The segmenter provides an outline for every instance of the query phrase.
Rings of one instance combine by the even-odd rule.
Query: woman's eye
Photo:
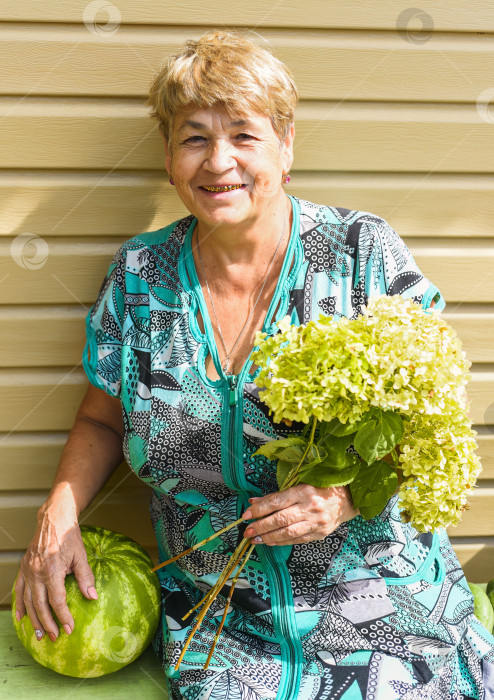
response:
[[[184,143],[202,143],[206,139],[202,136],[198,135],[194,135],[185,139]]]
[[[249,140],[255,138],[251,135],[246,133],[240,133],[242,134],[238,134],[236,138],[242,140]]]

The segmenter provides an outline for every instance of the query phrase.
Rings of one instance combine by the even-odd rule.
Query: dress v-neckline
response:
[[[198,277],[192,250],[192,235],[198,220],[194,217],[191,222],[185,236],[179,259],[179,275],[186,291],[191,292],[196,303],[196,307],[189,310],[191,328],[207,347],[213,361],[219,379],[212,379],[207,375],[205,365],[206,353],[202,354],[203,363],[198,362],[199,370],[205,381],[213,386],[223,385],[229,375],[224,372],[220,359],[212,325],[200,282]],[[299,223],[299,205],[296,199],[288,195],[292,208],[292,223],[290,235],[279,277],[261,329],[264,333],[269,331],[273,323],[272,317],[278,308],[275,323],[285,315],[286,311],[280,303],[283,288],[287,281],[288,277],[296,273],[297,260],[292,261],[298,237]],[[248,372],[252,362],[250,358],[252,353],[253,347],[236,377],[244,376]],[[200,328],[197,319],[197,310],[201,313],[204,327],[204,333]]]

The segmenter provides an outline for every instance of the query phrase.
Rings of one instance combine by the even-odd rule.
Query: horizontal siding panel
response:
[[[475,437],[479,446],[478,453],[482,464],[483,470],[480,476],[485,479],[494,479],[494,425],[490,425],[489,427],[481,429],[481,432]]]
[[[16,491],[49,490],[52,485],[63,449],[68,437],[68,432],[46,433],[16,433],[0,435],[0,447],[1,463],[11,466],[2,477],[0,491]],[[136,477],[124,461],[115,471],[105,485],[105,491],[110,491],[122,484],[125,490],[133,489],[150,494],[149,487]]]
[[[303,4],[296,0],[284,0],[280,6],[267,6],[263,0],[253,0],[245,4],[238,4],[223,0],[218,0],[211,6],[195,0],[189,0],[186,4],[174,3],[164,3],[159,0],[150,0],[142,4],[136,4],[134,0],[119,0],[111,4],[118,8],[121,18],[112,17],[113,23],[134,24],[176,25],[189,24],[192,18],[195,24],[217,26],[220,18],[222,26],[224,20],[228,19],[229,26],[256,28],[271,26],[329,28],[396,29],[398,15],[411,9],[408,0],[396,0],[391,4],[375,2],[368,3],[363,0],[351,0],[343,4],[332,0],[309,0]],[[431,19],[425,18],[425,28],[446,31],[494,31],[494,10],[490,0],[456,0],[445,5],[436,4],[427,14]],[[66,0],[62,3],[39,4],[39,0],[0,0],[0,20],[9,21],[82,23],[86,1]],[[99,24],[105,25],[110,19],[103,10],[95,18]],[[423,24],[419,19],[412,20],[409,25],[412,31],[422,30]],[[406,26],[403,20],[399,26]]]
[[[0,172],[0,198],[9,205],[0,223],[0,235],[16,235],[27,232],[42,236],[83,236],[87,237],[116,236],[123,239],[144,231],[155,230],[189,214],[169,183],[163,165],[163,173],[154,175],[121,173],[103,174],[32,172]],[[492,198],[486,197],[486,206],[490,205]]]
[[[130,237],[140,232],[158,229],[188,214],[163,169],[163,173],[113,173],[109,174],[66,172],[0,172],[0,200],[7,203],[0,222],[0,235],[11,236],[29,232],[42,236]],[[400,236],[426,237],[494,238],[494,175],[455,174],[362,173],[314,173],[291,170],[292,182],[285,189],[290,194],[318,203],[371,212],[388,219]]]
[[[82,368],[74,367],[63,371],[45,370],[37,372],[33,370],[17,370],[14,374],[6,370],[0,370],[0,393],[3,399],[0,406],[0,432],[19,431],[59,431],[70,430],[74,422],[77,411],[87,389],[88,381]]]
[[[71,366],[80,362],[82,350],[85,342],[85,321],[87,310],[81,307],[34,307],[0,308],[0,325],[4,331],[0,350],[0,367],[48,367]],[[444,313],[444,317],[456,331],[462,341],[463,348],[470,362],[481,363],[494,363],[494,312],[456,313]]]
[[[434,35],[417,50],[415,44],[406,41],[398,34],[339,31],[300,31],[264,30],[262,36],[278,57],[291,68],[302,99],[387,100],[475,102],[491,79],[492,45],[489,38],[481,35],[469,36]],[[180,50],[186,38],[197,37],[203,29],[135,29],[124,27],[102,40],[88,31],[84,26],[56,27],[4,25],[0,32],[0,59],[5,77],[0,87],[1,94],[38,95],[89,95],[137,97],[147,95],[153,74],[158,71],[163,58]],[[18,66],[30,66],[24,70]]]
[[[78,303],[82,308],[86,308],[94,301],[112,258],[119,246],[118,242],[105,243],[87,242],[73,243],[56,240],[43,243],[39,253],[43,265],[29,269],[34,243],[25,245],[21,240],[20,247],[14,242],[15,259],[11,256],[12,244],[0,242],[0,274],[2,298],[4,304],[65,303]]]
[[[0,463],[9,466],[4,471],[0,485],[0,491],[22,491],[34,489],[50,489],[52,484],[63,448],[69,433],[14,433],[10,435],[0,435]],[[483,469],[481,476],[483,480],[494,479],[494,426],[490,426],[493,433],[481,434],[477,436],[479,447],[478,453],[482,461]],[[127,474],[128,466],[124,463],[114,474],[106,485],[108,489],[112,488]]]
[[[470,509],[463,513],[462,520],[458,526],[453,528],[449,528],[449,536],[454,537],[487,536],[491,537],[494,536],[494,488],[483,488],[474,489],[469,498]]]
[[[0,370],[0,393],[3,398],[0,408],[0,432],[14,431],[19,432],[44,430],[49,431],[71,430],[78,407],[84,395],[88,382],[82,368],[74,367],[65,371],[51,369],[37,370],[19,369],[14,373],[6,369]],[[468,394],[471,402],[470,415],[472,422],[477,425],[494,425],[494,372],[473,372],[471,382],[468,388]]]
[[[454,328],[461,340],[463,349],[470,362],[479,363],[494,363],[494,313],[478,312],[469,313],[453,312],[450,313],[445,311],[443,315],[446,320]]]
[[[441,247],[437,245],[420,245],[416,242],[409,242],[410,249],[422,273],[434,283],[441,291],[443,296],[450,305],[451,310],[453,302],[458,302],[457,311],[461,308],[460,303],[473,303],[477,302],[490,303],[494,300],[494,245],[471,246],[466,248],[460,247]]]
[[[297,169],[318,170],[367,171],[482,172],[492,172],[494,150],[491,132],[491,124],[482,121],[473,106],[440,106],[433,104],[418,106],[405,104],[391,106],[384,103],[370,105],[329,103],[306,103],[301,105],[296,116],[296,135],[294,147],[294,161]]]
[[[149,515],[149,503],[151,490],[142,488],[134,489],[125,487],[112,492],[105,489],[97,496],[87,510],[80,515],[79,524],[92,525],[109,528],[134,538],[146,547],[155,545],[155,539]],[[47,497],[45,492],[31,494],[7,494],[0,496],[0,503],[2,514],[2,528],[0,528],[0,548],[4,550],[21,550],[27,547],[35,531],[37,511]],[[475,491],[470,498],[471,508],[463,514],[462,522],[455,528],[449,528],[449,534],[453,537],[490,537],[494,536],[494,488],[482,488]]]
[[[47,490],[51,488],[64,445],[69,433],[13,433],[0,435],[0,463],[4,466],[0,488],[2,491]]]
[[[494,578],[494,541],[490,538],[475,538],[475,540],[462,540],[461,538],[451,537],[453,548],[461,564],[468,582],[484,583]]]
[[[19,569],[20,561],[24,553],[24,549],[20,551],[10,552],[2,552],[0,555],[0,605],[2,610],[9,609],[10,611],[12,588]]]
[[[112,494],[102,492],[95,499],[89,508],[79,517],[79,524],[92,525],[111,529],[133,538],[142,544],[145,548],[155,546],[156,542],[149,515],[149,503],[150,493],[142,491],[125,491],[121,490]],[[0,550],[21,550],[26,548],[31,540],[35,531],[37,514],[39,508],[46,498],[46,492],[31,496],[23,495],[16,496],[8,495],[0,496],[0,505],[2,516],[2,526],[0,530]]]
[[[37,367],[46,366],[55,367],[75,365],[81,361],[81,355],[85,342],[85,321],[87,310],[81,307],[69,308],[49,308],[24,307],[20,308],[0,308],[0,323],[3,329],[0,351],[0,367]]]
[[[329,103],[302,103],[296,114],[295,165],[298,170],[462,172],[493,172],[494,149],[492,138],[492,125],[477,114],[473,105],[455,106],[391,104]],[[73,168],[75,163],[80,168],[117,170],[140,169],[163,169],[163,144],[157,128],[140,101],[62,98],[55,100],[40,97],[21,100],[5,97],[0,99],[0,117],[10,138],[0,144],[0,168]]]
[[[114,254],[119,246],[119,241],[66,241],[58,239],[45,239],[41,242],[24,243],[25,238],[18,241],[5,239],[0,245],[0,286],[3,304],[68,304],[77,302],[84,308],[93,303]],[[408,243],[417,263],[424,274],[437,285],[448,302],[489,303],[494,299],[494,244],[486,243],[466,247],[453,245],[439,245],[437,241],[422,244],[415,240]],[[39,255],[39,265],[33,269],[30,262]]]
[[[494,372],[489,372],[473,371],[471,377],[471,381],[467,389],[470,402],[470,418],[472,423],[476,425],[494,425]]]

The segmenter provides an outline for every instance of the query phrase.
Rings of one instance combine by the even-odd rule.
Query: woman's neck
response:
[[[235,226],[221,226],[209,227],[199,220],[195,233],[194,240],[199,239],[202,256],[206,256],[217,272],[230,270],[237,266],[246,266],[257,264],[271,255],[281,236],[286,237],[286,232],[291,230],[292,212],[291,203],[288,197],[283,193],[276,205],[254,220]]]

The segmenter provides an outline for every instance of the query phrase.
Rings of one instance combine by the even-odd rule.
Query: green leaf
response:
[[[300,446],[306,448],[308,440],[300,437],[289,437],[270,441],[261,446],[253,455],[262,455],[271,460],[277,459],[280,452],[289,447],[296,446]]]
[[[303,472],[300,477],[299,482],[309,484],[320,488],[324,487],[341,486],[348,484],[355,478],[358,473],[361,463],[355,455],[350,455],[354,460],[352,464],[343,469],[337,470],[333,470],[321,464]]]
[[[354,440],[354,447],[362,458],[369,463],[371,463],[389,453],[402,440],[404,427],[402,418],[396,413],[392,411],[374,411],[371,419],[358,430]]]
[[[287,447],[283,449],[277,454],[277,459],[281,460],[295,464],[299,464],[305,452],[306,446],[303,447],[299,445],[300,446],[293,446]]]
[[[327,433],[339,437],[348,435],[352,435],[361,427],[367,423],[372,416],[372,408],[361,418],[361,420],[354,423],[346,422],[348,423],[342,423],[338,417],[328,422],[320,423],[320,433],[327,435]]]
[[[381,459],[370,464],[362,463],[357,476],[350,485],[350,489],[353,501],[355,507],[359,509],[363,518],[367,520],[377,516],[381,513],[389,499],[393,494],[397,487],[398,483],[398,478],[395,469],[386,462]]]
[[[294,463],[290,462],[286,462],[282,460],[278,461],[276,476],[279,489],[281,490],[286,480],[295,468]]]
[[[309,449],[306,460],[314,463],[318,463],[324,459],[327,454],[326,449],[318,444],[312,444]]]
[[[324,461],[327,457],[327,450],[323,447],[312,445],[309,450],[301,469],[305,470],[314,466]]]
[[[321,460],[317,462],[326,468],[338,470],[342,469],[353,463],[355,455],[351,454],[346,451],[352,441],[352,435],[340,437],[329,435],[324,443],[324,447],[317,446],[321,454]],[[313,464],[309,465],[304,465],[304,470]],[[322,456],[324,451],[325,456]]]

